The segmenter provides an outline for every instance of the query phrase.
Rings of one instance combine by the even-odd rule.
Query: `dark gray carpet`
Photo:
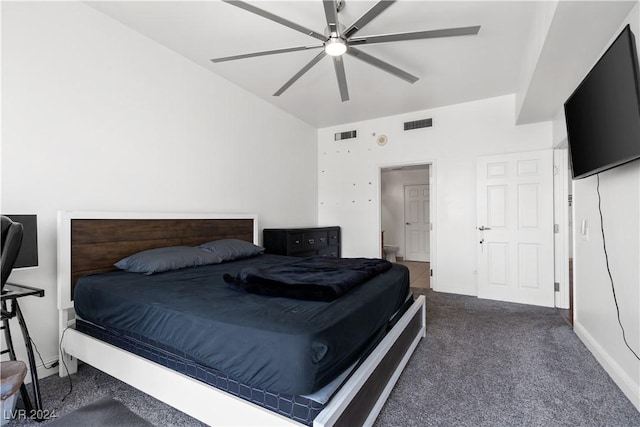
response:
[[[375,426],[640,426],[640,414],[610,378],[555,309],[483,300],[475,298],[427,291],[427,336],[419,345],[377,420]]]
[[[58,418],[48,423],[49,427],[63,427],[72,426],[95,427],[118,427],[122,426],[139,427],[150,427],[153,425],[139,417],[119,402],[109,397],[103,397],[97,401],[76,410],[60,418]]]
[[[399,426],[640,426],[640,414],[608,376],[558,313],[553,309],[490,301],[469,297],[427,291],[427,337],[422,340],[375,423],[376,427]],[[45,407],[61,416],[105,396],[112,396],[141,417],[157,426],[204,426],[196,420],[86,365],[82,365],[74,377],[74,392],[64,401],[60,400],[68,390],[68,381],[55,375],[41,381]],[[15,420],[9,426],[31,426],[48,424],[25,420]]]

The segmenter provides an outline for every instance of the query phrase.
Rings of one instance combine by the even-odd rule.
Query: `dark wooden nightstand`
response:
[[[263,243],[266,253],[299,257],[307,257],[317,255],[338,258],[341,256],[341,238],[340,227],[336,226],[330,227],[291,228],[285,229],[263,229]]]

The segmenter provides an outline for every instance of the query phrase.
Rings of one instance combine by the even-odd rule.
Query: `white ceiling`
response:
[[[214,64],[209,59],[265,50],[316,44],[316,39],[221,1],[92,1],[88,4],[128,26],[310,124],[316,127],[323,127],[488,98],[516,92],[518,81],[534,20],[536,1],[398,1],[358,32],[359,36],[481,25],[479,35],[385,43],[358,47],[364,51],[419,77],[416,83],[410,84],[348,55],[344,57],[350,100],[341,103],[335,72],[330,58],[323,59],[279,97],[271,96],[318,53],[319,49],[258,57]],[[300,1],[250,1],[256,6],[320,33],[324,33],[325,21],[324,9],[320,0]],[[339,15],[340,22],[348,26],[374,5],[375,1],[346,0],[346,5]],[[582,31],[590,31],[588,24]]]
[[[546,34],[546,38],[538,57],[534,72],[529,82],[527,91],[524,96],[522,109],[519,111],[517,123],[523,124],[549,120],[554,117],[606,48],[618,34],[624,20],[638,2],[634,1],[564,1],[558,3]]]

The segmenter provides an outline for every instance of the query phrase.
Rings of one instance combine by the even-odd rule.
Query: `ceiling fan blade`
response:
[[[342,102],[349,101],[349,96],[344,65],[343,56],[338,56],[333,58],[335,71],[336,73],[339,88]]]
[[[472,27],[449,28],[450,29],[432,30],[415,32],[368,36],[360,37],[354,37],[349,39],[349,45],[369,44],[390,42],[423,39],[458,36],[471,35],[475,35],[479,32],[480,26],[470,26]]]
[[[380,14],[395,2],[395,0],[382,0],[377,3],[361,17],[346,29],[344,33],[344,37],[348,38],[352,36]]]
[[[317,45],[303,46],[287,48],[271,50],[238,55],[231,56],[211,59],[212,62],[216,63],[228,61],[248,58],[268,55],[284,53],[321,48],[325,45],[319,44]]]
[[[327,38],[325,36],[312,30],[281,17],[242,1],[232,0],[223,0],[224,2],[240,8],[285,26],[308,35],[324,42]]]
[[[327,55],[324,50],[323,50],[299,71],[276,92],[272,96],[279,96],[292,85],[303,75],[316,64]]]
[[[340,37],[338,21],[337,4],[336,0],[323,0],[323,4],[326,18],[327,25],[329,29],[330,34],[335,34]]]
[[[415,83],[419,78],[392,65],[386,62],[372,56],[362,51],[357,49],[350,46],[347,53],[365,62],[391,74],[404,80],[410,83]]]

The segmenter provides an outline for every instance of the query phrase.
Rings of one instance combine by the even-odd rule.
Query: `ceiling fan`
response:
[[[325,34],[321,34],[298,24],[242,1],[230,0],[222,0],[225,2],[305,34],[322,42],[315,44],[257,52],[211,59],[215,63],[261,56],[322,48],[324,49],[272,95],[279,96],[322,59],[327,55],[332,56],[342,102],[349,101],[349,96],[343,60],[342,55],[348,54],[360,60],[383,70],[410,83],[415,83],[419,78],[403,70],[360,50],[356,46],[399,41],[470,35],[476,35],[481,26],[475,26],[413,32],[363,36],[355,36],[361,29],[395,2],[395,0],[381,0],[347,28],[338,21],[338,13],[344,6],[344,0],[323,0],[327,26]]]

